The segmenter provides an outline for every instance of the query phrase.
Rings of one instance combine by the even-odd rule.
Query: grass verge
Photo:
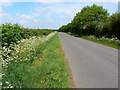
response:
[[[57,33],[55,36],[54,36],[48,41],[44,44],[39,47],[35,52],[30,52],[33,53],[30,57],[30,60],[31,58],[33,62],[22,62],[18,64],[19,63],[13,63],[9,64],[7,70],[5,71],[5,75],[1,76],[4,78],[2,80],[3,88],[7,86],[7,88],[12,88],[10,87],[19,88],[70,88],[71,83],[70,78],[66,64],[63,52],[61,46],[60,41]],[[36,57],[38,58],[33,58]]]
[[[104,38],[92,38],[88,36],[86,36],[76,35],[71,33],[67,33],[67,34],[80,38],[90,41],[100,44],[111,47],[117,49],[119,49],[120,51],[120,40],[119,42],[115,40],[108,39]]]
[[[61,46],[60,41],[57,33],[46,45],[46,47],[41,58],[43,58],[40,61],[38,60],[34,62],[33,66],[34,70],[37,70],[39,74],[39,75],[36,76],[34,80],[36,84],[36,87],[40,87],[53,88],[70,88],[70,83],[71,85],[70,78],[68,71],[68,68],[67,68],[63,52]]]

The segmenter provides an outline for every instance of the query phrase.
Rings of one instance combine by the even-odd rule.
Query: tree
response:
[[[114,37],[118,37],[116,38],[120,39],[120,14],[116,13],[110,16],[109,15],[108,11],[101,6],[98,6],[94,4],[91,6],[87,6],[82,9],[80,13],[79,11],[74,18],[71,23],[69,23],[66,25],[62,26],[59,30],[60,30],[64,32],[70,32],[81,35],[94,35],[98,37],[105,36],[109,38]]]
[[[84,32],[85,29],[85,31],[88,30],[89,30],[90,26],[92,26],[91,28],[94,29],[94,31],[97,30],[101,30],[99,29],[103,26],[103,22],[105,22],[109,15],[108,11],[101,6],[98,6],[94,4],[90,7],[90,6],[85,7],[80,11],[82,12],[78,12],[74,18],[72,22],[73,23],[79,27],[80,32]],[[92,25],[94,25],[92,24],[97,25],[93,28],[94,27]],[[81,31],[82,28],[83,31]],[[87,31],[88,32],[90,31]]]
[[[58,31],[63,32],[68,32],[68,30],[67,25],[64,25],[58,29],[60,30]]]
[[[120,39],[120,33],[117,32],[120,32],[120,14],[116,13],[115,13],[109,17],[108,16],[108,20],[104,23],[102,30],[103,28],[102,33],[103,34],[107,37],[118,37],[116,38]]]

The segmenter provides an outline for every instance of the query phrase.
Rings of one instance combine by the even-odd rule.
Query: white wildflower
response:
[[[4,67],[8,67],[7,66],[10,62],[14,60],[16,62],[25,60],[29,60],[30,53],[29,55],[30,51],[36,51],[39,46],[46,42],[56,34],[58,32],[53,32],[51,33],[45,37],[46,36],[40,37],[38,37],[34,36],[30,38],[20,40],[20,41],[17,42],[20,44],[10,44],[10,49],[8,49],[8,48],[4,46],[2,52],[6,54],[2,55],[6,57],[4,58],[2,58],[2,63]],[[20,59],[21,53],[23,55],[22,59]],[[11,53],[12,57],[10,57],[9,53]],[[25,53],[25,57],[24,55]],[[11,49],[13,50],[10,50]],[[3,60],[4,59],[6,60]]]
[[[10,88],[13,88],[13,86],[10,86]]]
[[[6,84],[9,84],[9,82],[6,82]]]

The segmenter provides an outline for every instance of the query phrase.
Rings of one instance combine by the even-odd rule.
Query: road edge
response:
[[[108,45],[97,42],[87,39],[81,37],[77,37],[73,35],[66,33],[67,34],[71,36],[85,40],[96,43],[101,45],[106,46],[110,48],[117,49],[115,50],[120,50],[120,45],[118,43],[118,48],[113,47]],[[64,31],[64,33],[65,33],[65,32]]]
[[[69,67],[69,63],[65,53],[63,48],[62,47],[62,46],[61,42],[60,37],[59,38],[60,42],[61,45],[60,45],[62,49],[63,55],[64,53],[64,59],[66,66],[68,70],[69,75],[71,83],[70,87],[71,85],[71,88],[75,88],[75,86],[74,82],[73,77],[70,66]],[[59,36],[59,33],[58,35]]]

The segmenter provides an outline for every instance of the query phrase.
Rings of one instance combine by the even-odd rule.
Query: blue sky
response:
[[[18,23],[22,26],[26,27],[31,28],[52,29],[57,29],[63,25],[67,24],[68,23],[73,19],[77,12],[81,12],[79,11],[84,7],[88,5],[89,6],[93,5],[93,3],[97,5],[103,6],[106,10],[107,9],[110,14],[117,12],[118,8],[118,3],[116,2],[5,2],[2,4],[2,8],[0,9],[0,13],[2,13],[2,23],[8,22],[15,23],[17,22]]]

